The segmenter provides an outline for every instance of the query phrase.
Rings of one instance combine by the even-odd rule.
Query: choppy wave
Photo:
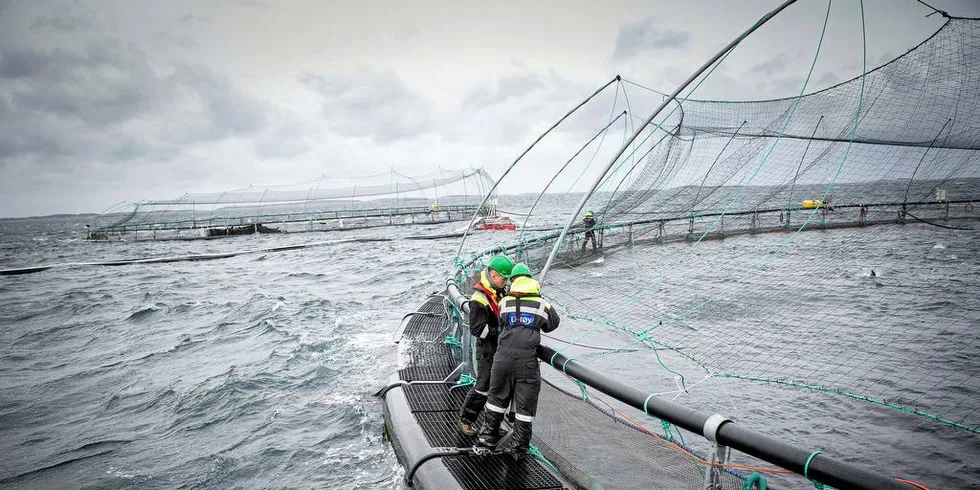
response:
[[[400,488],[403,471],[381,433],[381,405],[371,396],[396,368],[396,349],[390,338],[405,312],[414,311],[429,293],[443,288],[443,273],[458,244],[451,224],[441,230],[448,238],[414,241],[406,230],[376,229],[373,243],[337,240],[326,246],[234,256],[233,251],[283,249],[304,243],[306,236],[240,237],[220,241],[105,244],[74,242],[61,235],[72,232],[56,219],[42,219],[33,225],[51,227],[46,242],[33,242],[28,234],[4,229],[2,266],[59,262],[100,262],[121,256],[176,257],[200,254],[230,254],[220,260],[137,263],[118,267],[54,268],[37,274],[0,277],[0,437],[0,486],[7,488],[56,488],[65,486],[97,488]],[[881,315],[877,305],[863,303],[878,290],[907,295],[909,310],[891,315],[937,315],[950,310],[973,312],[958,299],[917,296],[887,264],[900,254],[887,250],[873,261],[838,270],[840,277],[857,285],[847,293],[824,292],[827,303],[851,305],[850,314]],[[785,396],[800,403],[800,411],[772,413],[769,423],[798,430],[801,436],[849,439],[832,417],[825,399],[786,392]],[[956,244],[946,241],[919,249],[923,260],[976,272],[980,266],[955,257]],[[953,458],[931,446],[922,448],[923,464],[947,475],[970,470],[968,454]],[[975,282],[954,276],[933,276],[929,266],[922,269],[920,288],[941,281],[960,286],[966,296]],[[591,277],[615,277],[618,260],[608,260],[582,269]],[[911,441],[890,441],[886,429],[866,444],[887,448]],[[950,354],[950,362],[969,362],[970,351]],[[750,315],[734,303],[723,315]],[[711,281],[710,270],[694,273],[694,280]],[[935,370],[954,381],[956,373]],[[883,415],[879,423],[885,428],[892,421]],[[746,344],[745,349],[773,348]],[[956,336],[954,329],[939,334]]]
[[[6,488],[57,488],[70,481],[73,487],[206,488],[248,487],[401,488],[401,470],[393,453],[381,436],[381,410],[372,394],[397,367],[390,333],[405,312],[414,309],[443,279],[429,272],[441,269],[457,242],[451,238],[426,242],[403,242],[383,248],[338,240],[331,246],[208,261],[144,263],[112,268],[55,268],[36,274],[6,277],[0,285],[0,340],[5,347],[0,358],[0,484]],[[5,229],[5,239],[21,239],[4,263],[98,262],[103,254],[127,253],[126,244],[93,244],[62,239],[52,230],[41,243]],[[248,239],[223,242],[130,244],[142,256],[218,254],[247,247]],[[283,236],[279,248],[298,238]],[[392,240],[379,229],[377,239]],[[60,227],[41,218],[39,224]]]

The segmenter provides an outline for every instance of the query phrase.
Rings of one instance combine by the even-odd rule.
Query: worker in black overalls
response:
[[[514,435],[511,447],[502,449],[519,458],[528,452],[532,433],[532,424],[536,410],[541,383],[540,371],[536,352],[539,345],[541,332],[550,332],[558,327],[560,318],[549,303],[540,297],[541,285],[527,275],[514,278],[509,294],[500,301],[500,330],[488,398],[485,409],[486,421],[480,432],[479,445],[495,448],[500,440],[499,429],[506,410],[511,400],[515,401],[516,419],[513,430]]]
[[[583,223],[586,228],[584,239],[582,246],[582,254],[584,255],[586,251],[586,247],[591,239],[593,253],[595,253],[597,249],[596,233],[595,230],[596,222],[593,211],[590,209],[587,210],[583,219]]]
[[[476,339],[477,367],[477,379],[467,394],[460,412],[458,424],[460,431],[467,436],[473,436],[477,434],[474,424],[486,401],[490,383],[493,360],[497,347],[499,309],[499,301],[504,294],[508,278],[511,274],[514,261],[505,255],[496,255],[491,260],[487,269],[481,272],[479,280],[474,286],[474,291],[469,302],[469,325],[471,333]]]

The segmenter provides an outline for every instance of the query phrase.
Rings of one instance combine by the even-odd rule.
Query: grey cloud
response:
[[[197,47],[198,43],[192,36],[169,29],[166,29],[155,32],[153,37],[164,45],[173,45],[183,49],[189,49]]]
[[[785,70],[789,63],[789,56],[785,53],[779,53],[774,57],[766,61],[756,64],[751,67],[750,72],[755,73],[760,73],[766,75],[773,75]]]
[[[55,119],[48,116],[14,113],[12,117],[0,117],[0,168],[18,160],[28,159],[49,167],[60,162],[74,162],[87,159],[109,164],[140,159],[151,161],[169,161],[179,156],[183,147],[165,141],[155,140],[152,136],[140,134],[130,134],[124,131],[110,129],[94,131],[80,120],[64,119]]]
[[[172,79],[178,87],[195,92],[199,99],[200,105],[207,110],[211,128],[210,139],[217,139],[240,134],[245,135],[254,133],[266,125],[265,108],[259,101],[240,92],[233,87],[227,78],[216,73],[206,67],[198,65],[177,65],[177,70]]]
[[[124,140],[116,142],[113,145],[103,149],[99,154],[93,155],[98,159],[104,161],[130,161],[140,159],[156,162],[169,162],[179,157],[181,153],[181,149],[179,146],[170,144],[154,144],[132,138],[129,138]]]
[[[166,47],[175,47],[186,50],[195,48],[200,45],[193,35],[193,30],[200,26],[204,28],[210,29],[209,25],[214,23],[214,18],[210,16],[204,16],[191,13],[185,13],[174,20],[170,27],[158,30],[152,34],[153,40]]]
[[[239,91],[224,77],[203,66],[181,64],[153,67],[143,52],[113,41],[99,41],[76,51],[62,49],[43,51],[31,48],[7,47],[0,50],[0,91],[7,94],[0,109],[0,159],[34,155],[43,159],[69,156],[97,158],[108,163],[136,159],[165,160],[175,158],[180,154],[178,146],[254,134],[266,126],[266,107],[258,101]]]
[[[257,138],[254,147],[255,153],[259,159],[264,160],[279,158],[289,158],[298,156],[307,152],[311,149],[311,145],[305,136],[308,132],[297,124],[291,125],[283,125],[260,138]]]
[[[496,145],[515,145],[526,144],[538,136],[531,130],[541,131],[560,119],[568,111],[591,94],[604,80],[598,80],[592,85],[572,81],[554,70],[536,71],[518,63],[518,72],[482,84],[464,97],[459,112],[467,116],[445,132],[445,137],[451,142],[474,141]],[[615,90],[613,85],[591,102],[580,108],[560,125],[553,134],[570,134],[573,140],[588,138],[609,121]],[[625,101],[620,94],[619,106]]]
[[[803,76],[793,76],[776,78],[771,80],[772,89],[766,91],[770,97],[786,97],[799,95],[805,81]],[[814,85],[811,81],[806,88],[806,92],[811,92],[821,87]]]
[[[267,3],[261,0],[230,0],[230,3],[237,5],[248,7],[257,8],[264,8],[269,6]]]
[[[501,103],[509,99],[525,96],[538,90],[545,88],[545,84],[539,75],[532,73],[522,73],[513,75],[501,77],[494,82],[489,82],[482,83],[465,96],[462,102],[462,108],[476,108],[485,107]]]
[[[102,126],[135,117],[150,108],[153,103],[154,75],[144,59],[114,43],[91,44],[84,53],[61,50],[44,52],[29,48],[8,48],[3,51],[0,63],[0,78],[27,79],[28,85],[15,88],[11,91],[13,104],[17,111],[26,114],[44,114],[55,117],[80,119],[93,126]]]
[[[177,23],[184,25],[197,23],[210,24],[214,22],[213,18],[209,16],[205,16],[197,15],[190,13],[185,13],[177,19]]]
[[[48,54],[44,54],[30,48],[22,49],[8,47],[0,50],[0,78],[23,78],[32,76],[43,71],[50,66],[59,53],[58,51]]]
[[[322,75],[311,73],[304,73],[298,77],[299,82],[316,92],[324,98],[323,113],[332,130],[338,134],[351,137],[369,137],[380,144],[426,133],[432,130],[433,115],[430,101],[411,91],[395,73],[390,72],[364,72],[351,75],[345,74]]]
[[[658,28],[654,16],[641,21],[620,26],[616,44],[612,58],[618,60],[631,58],[643,52],[656,49],[684,49],[691,37],[691,33],[665,28]]]
[[[840,80],[835,73],[831,72],[826,72],[817,80],[814,89],[818,89],[825,88],[837,84]]]
[[[90,20],[78,17],[62,16],[42,16],[35,19],[32,23],[30,29],[35,30],[49,28],[65,32],[86,31],[92,30],[96,25]]]
[[[7,124],[0,120],[0,163],[9,158],[23,155],[40,154],[55,156],[65,153],[56,140],[33,131],[26,131],[20,130],[12,124]]]

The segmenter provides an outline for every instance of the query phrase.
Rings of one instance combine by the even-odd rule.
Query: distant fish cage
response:
[[[304,213],[264,214],[233,217],[194,219],[128,224],[107,227],[81,232],[81,239],[96,241],[194,240],[257,234],[280,233],[295,233],[360,229],[384,226],[435,224],[470,220],[478,209],[478,205],[456,205],[440,206],[434,210],[431,206],[323,211]]]
[[[124,203],[102,214],[80,234],[80,239],[92,241],[194,240],[258,234],[292,233],[359,229],[383,226],[435,224],[473,219],[480,207],[475,201],[483,197],[494,182],[482,168],[448,171],[441,168],[424,176],[410,177],[394,171],[367,177],[349,179],[329,178],[335,185],[343,180],[350,181],[347,187],[319,188],[326,175],[314,183],[275,187],[249,187],[243,190],[184,195],[176,199]]]

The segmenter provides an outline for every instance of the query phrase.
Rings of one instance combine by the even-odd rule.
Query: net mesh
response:
[[[670,104],[613,163],[585,204],[595,211],[595,247],[587,238],[588,227],[579,222],[556,248],[556,240],[582,194],[548,195],[564,191],[559,186],[513,200],[532,210],[517,237],[471,237],[456,261],[463,290],[492,252],[505,251],[540,272],[553,248],[558,250],[543,289],[565,320],[551,341],[567,357],[698,410],[722,412],[758,430],[807,447],[826,447],[881,472],[878,450],[900,439],[943,448],[943,458],[952,461],[977,450],[980,426],[980,365],[973,359],[980,346],[980,318],[972,296],[980,285],[976,267],[980,188],[980,20],[949,18],[937,32],[903,55],[852,80],[798,97],[761,101],[714,101],[683,98]],[[699,488],[704,467],[690,456],[708,448],[702,439],[690,436],[685,451],[652,449],[664,441],[634,443],[584,409],[554,393],[542,397],[535,434],[565,462],[610,488],[632,488],[625,467],[642,467],[676,483],[662,488]],[[927,459],[910,449],[889,454],[887,473],[920,477],[926,483],[966,486],[980,482],[980,473],[950,471],[938,480]],[[584,175],[603,140],[594,138],[573,164],[553,168],[556,173]],[[860,433],[873,444],[848,444],[843,434]],[[772,476],[786,486],[811,485],[801,478]],[[658,424],[641,413],[634,415],[645,428]],[[578,435],[566,433],[570,419],[582,425]],[[742,478],[761,463],[731,471]],[[807,420],[814,429],[801,431],[792,420]],[[611,117],[594,125],[607,132]],[[621,83],[618,94],[637,84]],[[603,450],[585,451],[593,444],[603,444]]]

